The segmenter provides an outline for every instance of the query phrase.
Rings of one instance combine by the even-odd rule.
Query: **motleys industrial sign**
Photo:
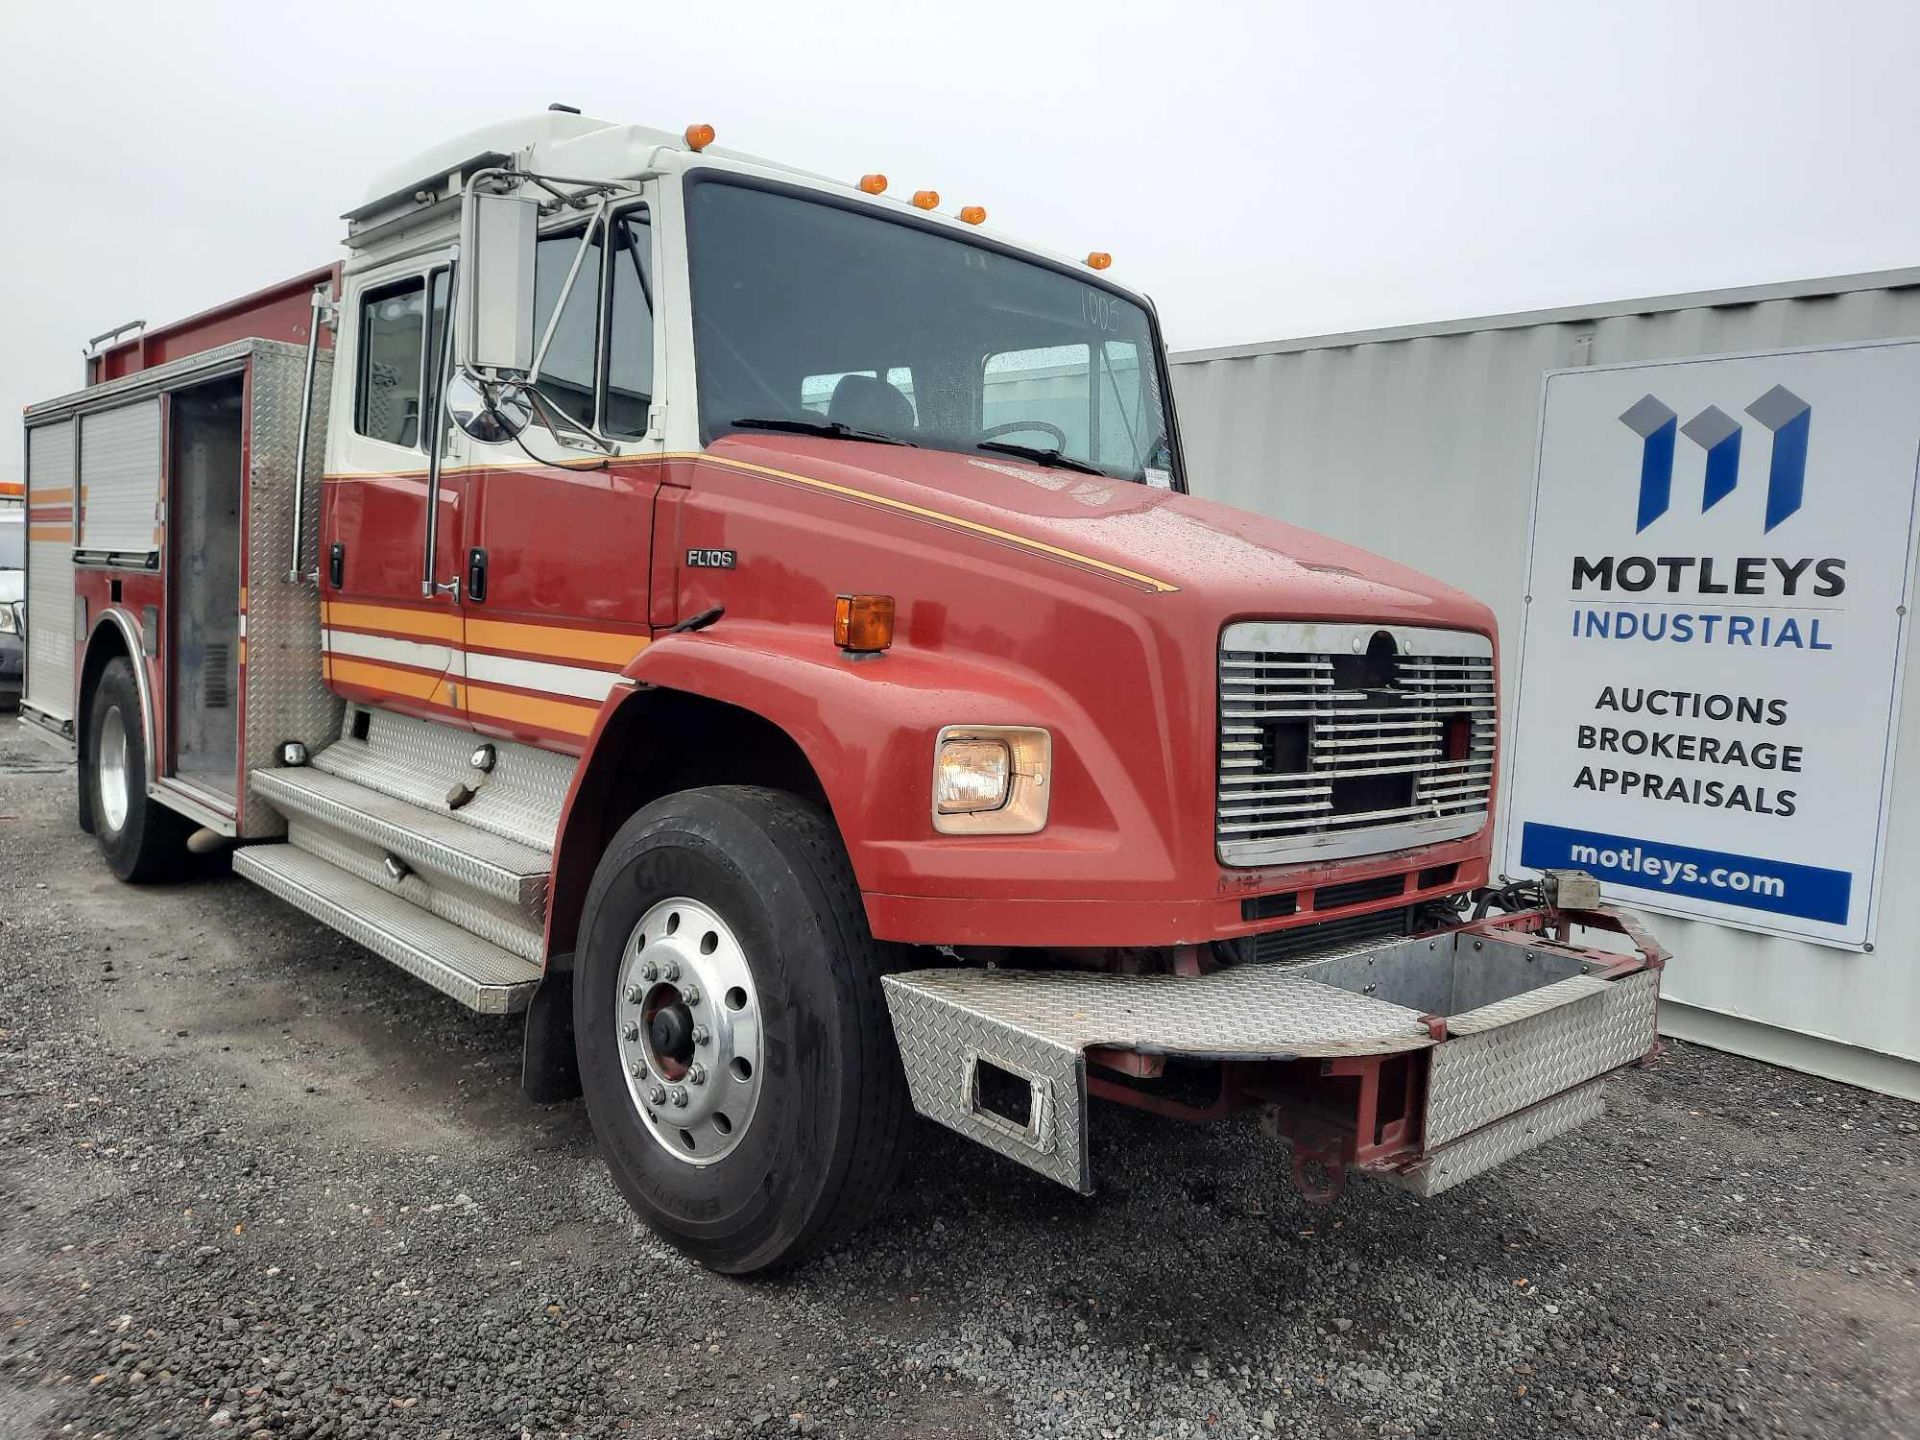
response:
[[[1920,460],[1920,341],[1835,347],[1553,372],[1545,383],[1528,587],[1507,792],[1507,869],[1582,868],[1598,876],[1611,899],[1835,945],[1870,945],[1889,787]]]

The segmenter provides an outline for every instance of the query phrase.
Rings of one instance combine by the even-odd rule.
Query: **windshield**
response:
[[[1039,459],[1129,480],[1168,486],[1173,468],[1160,367],[1148,314],[1125,296],[1035,262],[866,211],[698,177],[689,186],[692,297],[703,438],[754,429],[815,430],[961,452]]]
[[[0,519],[0,570],[21,570],[25,567],[24,548],[25,527],[22,523]]]

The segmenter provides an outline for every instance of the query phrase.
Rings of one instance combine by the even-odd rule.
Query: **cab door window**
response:
[[[612,242],[606,259],[609,269],[604,382],[600,405],[600,424],[603,435],[633,439],[648,432],[654,385],[654,293],[650,221],[644,209],[626,210],[611,221]]]
[[[414,277],[368,291],[361,301],[359,347],[355,397],[355,431],[368,438],[410,448],[418,442],[423,393],[426,317],[426,277]]]
[[[595,227],[545,354],[536,387],[548,401],[581,427],[592,427],[595,416],[595,389],[602,278],[602,236],[599,227]],[[586,231],[575,229],[541,236],[536,249],[534,334],[537,345],[545,335]]]
[[[359,348],[354,399],[354,429],[361,436],[410,449],[422,446],[422,417],[431,413],[437,396],[438,374],[449,292],[447,267],[438,267],[426,276],[412,277],[368,290],[360,302]]]

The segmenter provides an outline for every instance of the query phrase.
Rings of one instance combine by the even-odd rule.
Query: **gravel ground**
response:
[[[1608,1118],[1430,1203],[1363,1183],[1323,1211],[1290,1194],[1283,1154],[1248,1124],[1199,1129],[1104,1109],[1095,1132],[1100,1195],[1084,1201],[929,1125],[919,1130],[903,1181],[854,1244],[789,1276],[747,1283],[704,1274],[636,1226],[603,1174],[581,1106],[534,1107],[518,1095],[516,1026],[475,1016],[229,875],[169,889],[117,886],[71,821],[71,774],[41,742],[0,719],[0,1431],[25,1436],[1029,1436],[1756,1435],[1853,1437],[1920,1434],[1920,1108],[1688,1046],[1616,1081]]]

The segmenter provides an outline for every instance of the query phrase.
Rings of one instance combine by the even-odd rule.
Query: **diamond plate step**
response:
[[[458,813],[461,824],[500,835],[540,850],[551,850],[577,761],[572,757],[502,740],[488,741],[467,729],[356,704],[347,707],[339,739],[311,756],[310,768],[337,776],[420,808],[446,813],[446,793],[456,781],[474,787],[474,797]],[[497,760],[489,773],[471,767],[470,756],[482,742],[492,745]]]
[[[284,844],[250,846],[234,852],[233,867],[237,873],[444,992],[468,1008],[483,1013],[509,1013],[525,1009],[541,976],[540,967],[343,871],[315,855]]]
[[[289,815],[306,817],[398,856],[416,868],[521,908],[534,920],[544,916],[550,873],[549,853],[468,825],[443,808],[427,809],[362,785],[354,780],[309,767],[254,771],[253,789]]]

